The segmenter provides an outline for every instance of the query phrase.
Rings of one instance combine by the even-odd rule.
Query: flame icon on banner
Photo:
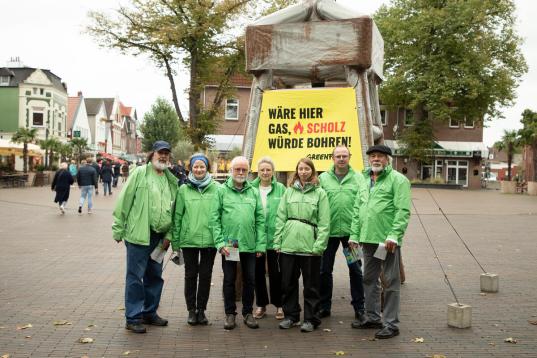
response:
[[[294,129],[293,129],[295,134],[302,134],[304,130],[304,128],[302,124],[300,123],[302,122],[298,122],[294,127]]]

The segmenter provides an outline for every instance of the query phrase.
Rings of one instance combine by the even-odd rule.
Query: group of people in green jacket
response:
[[[280,329],[288,329],[299,325],[301,308],[299,301],[299,277],[303,278],[303,319],[300,328],[302,332],[311,332],[321,324],[321,318],[331,315],[332,271],[336,253],[340,242],[346,252],[363,250],[363,268],[360,260],[348,263],[352,302],[356,319],[351,326],[361,329],[378,328],[376,338],[389,338],[399,334],[399,273],[400,247],[409,218],[410,188],[408,180],[392,168],[389,162],[391,150],[383,145],[372,146],[368,151],[370,168],[359,174],[349,166],[350,153],[347,147],[335,147],[333,154],[334,164],[330,170],[318,176],[313,162],[307,158],[300,159],[287,188],[276,180],[274,162],[266,156],[257,163],[258,177],[252,181],[247,180],[250,167],[246,157],[236,157],[231,161],[230,177],[221,186],[210,176],[210,162],[204,154],[194,154],[189,160],[190,172],[187,183],[178,188],[167,169],[159,170],[169,155],[170,147],[166,142],[157,141],[146,165],[136,169],[123,189],[114,212],[113,239],[125,242],[127,249],[127,269],[125,295],[126,329],[139,333],[146,332],[145,324],[167,326],[167,321],[156,314],[162,290],[162,261],[158,262],[152,258],[156,249],[167,250],[170,242],[173,250],[182,252],[185,265],[185,297],[189,325],[207,325],[206,312],[214,261],[217,252],[222,255],[223,289],[225,316],[224,329],[230,330],[236,327],[235,284],[240,261],[242,280],[242,313],[244,324],[250,328],[259,328],[258,319],[263,318],[269,303],[274,304]],[[381,271],[383,275],[385,301],[384,312],[380,312],[380,279]],[[268,268],[270,293],[266,287],[265,268]],[[385,257],[377,253],[385,248]],[[254,297],[258,308],[253,310]]]

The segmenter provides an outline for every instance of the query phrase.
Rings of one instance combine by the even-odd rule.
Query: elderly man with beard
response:
[[[364,179],[361,183],[355,201],[353,219],[351,227],[350,245],[362,245],[364,256],[364,282],[366,316],[364,321],[352,327],[362,329],[381,329],[374,335],[378,339],[385,339],[399,335],[399,318],[400,296],[400,249],[410,216],[410,184],[407,178],[393,169],[390,163],[391,149],[383,145],[374,145],[367,150],[368,160],[371,167],[363,171]],[[383,271],[385,287],[384,293],[385,303],[381,319],[381,298],[380,277]],[[385,257],[382,253],[383,245],[385,249]]]
[[[177,180],[167,168],[169,163],[171,148],[166,141],[156,141],[153,145],[153,150],[147,158],[147,164],[136,168],[121,191],[113,213],[114,221],[112,228],[114,240],[118,242],[124,241],[126,246],[127,264],[126,270],[125,303],[126,329],[136,333],[146,333],[146,328],[141,324],[160,326],[166,326],[168,321],[160,317],[157,313],[163,287],[162,270],[162,260],[156,262],[151,256],[152,252],[159,246],[164,250],[168,249],[171,239],[172,217],[177,189]]]
[[[237,261],[231,257],[230,251],[238,249],[242,272],[243,287],[242,294],[242,313],[245,325],[253,329],[258,328],[258,323],[252,314],[253,310],[255,283],[255,272],[256,258],[264,254],[266,250],[265,217],[261,199],[257,189],[246,180],[249,169],[248,160],[244,157],[235,157],[231,162],[230,176],[226,182],[218,188],[217,196],[213,206],[212,215],[213,236],[217,250],[222,254],[224,306],[226,317],[224,329],[229,330],[235,328],[236,305],[235,300],[235,283],[237,271]]]

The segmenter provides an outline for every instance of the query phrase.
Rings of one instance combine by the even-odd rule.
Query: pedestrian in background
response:
[[[172,173],[178,178],[178,183],[180,186],[186,183],[187,181],[187,173],[182,160],[178,160],[176,164],[174,165],[172,169]],[[192,170],[192,168],[189,169]]]
[[[333,270],[336,254],[341,243],[343,250],[349,253],[349,239],[353,214],[354,200],[356,196],[361,176],[353,170],[349,163],[351,156],[349,149],[345,146],[339,146],[334,149],[332,154],[333,164],[330,169],[319,176],[320,184],[327,194],[330,207],[330,235],[327,247],[323,254],[321,262],[321,279],[320,294],[321,298],[319,315],[321,318],[330,316],[332,304],[333,282]],[[352,263],[348,263],[351,299],[351,304],[354,308],[355,324],[361,324],[364,320],[364,297],[363,278],[360,259]]]
[[[255,291],[257,308],[254,314],[255,319],[260,319],[264,317],[266,313],[266,307],[270,301],[276,308],[275,318],[279,320],[284,318],[281,300],[281,273],[279,267],[279,254],[273,249],[273,243],[277,211],[282,197],[286,189],[285,186],[277,181],[274,175],[275,172],[274,163],[270,157],[262,157],[258,163],[258,178],[251,182],[253,187],[258,188],[265,215],[265,231],[267,239],[267,245],[266,254],[256,259],[256,266]],[[270,299],[267,291],[266,276],[266,265],[268,270],[270,293]]]
[[[241,264],[243,289],[242,294],[242,309],[243,321],[247,327],[254,329],[259,327],[257,322],[253,316],[253,307],[255,288],[255,271],[256,257],[260,257],[266,251],[266,238],[264,224],[264,214],[258,191],[247,180],[249,169],[248,160],[244,157],[240,156],[234,158],[231,162],[230,176],[223,185],[218,188],[216,200],[214,202],[211,221],[216,248],[222,255],[224,305],[226,317],[224,329],[230,330],[235,328],[236,305],[235,300],[235,285],[238,260]],[[232,257],[229,252],[238,250],[238,257]]]
[[[179,188],[177,195],[172,236],[172,247],[174,251],[182,250],[185,266],[185,281],[184,292],[188,313],[187,324],[192,325],[208,325],[208,320],[205,314],[209,297],[214,262],[216,254],[216,250],[208,215],[210,211],[218,189],[218,185],[211,177],[209,160],[204,154],[198,153],[190,157],[189,164],[191,169],[187,183]]]
[[[162,261],[157,261],[151,257],[151,253],[159,246],[165,251],[168,249],[172,235],[172,222],[173,212],[177,190],[177,180],[167,168],[170,156],[171,147],[166,141],[156,141],[145,165],[139,167],[133,172],[132,177],[122,189],[113,212],[114,222],[112,226],[113,238],[118,242],[125,241],[127,261],[125,291],[125,305],[126,329],[136,333],[146,333],[146,328],[142,325],[166,326],[169,322],[157,314],[164,282],[162,278]]]
[[[355,202],[353,218],[351,229],[350,245],[362,245],[364,257],[364,282],[366,317],[365,321],[358,325],[352,327],[362,329],[381,329],[374,334],[376,339],[386,339],[399,335],[400,288],[401,284],[400,271],[400,249],[410,216],[410,182],[405,176],[392,168],[390,159],[392,153],[390,148],[384,145],[374,145],[367,150],[368,160],[370,167],[363,171],[363,176]],[[380,281],[381,273],[383,274],[384,292],[384,307],[381,314],[381,296]]]
[[[121,165],[118,160],[113,165],[113,182],[112,186],[115,188],[117,187],[118,181],[121,174],[120,172],[121,170]]]
[[[82,160],[82,165],[79,169],[77,175],[77,182],[81,191],[81,196],[80,196],[78,212],[80,214],[82,213],[82,209],[87,198],[88,214],[91,214],[93,205],[92,201],[93,191],[94,188],[97,189],[98,175],[96,171],[86,160]]]
[[[65,214],[65,207],[69,197],[70,191],[70,187],[74,181],[73,177],[68,170],[68,165],[65,161],[60,164],[60,168],[55,174],[51,186],[51,190],[56,191],[54,202],[58,203],[61,214]]]
[[[71,160],[71,163],[69,165],[69,171],[75,181],[76,181],[76,179],[78,168],[76,163],[75,160]]]
[[[296,325],[300,320],[301,308],[299,302],[299,278],[301,274],[303,278],[304,320],[301,328],[301,332],[311,332],[322,323],[318,315],[320,296],[320,269],[321,257],[327,245],[330,226],[330,211],[328,199],[324,190],[320,187],[314,164],[309,158],[301,158],[298,163],[290,184],[280,202],[276,222],[276,230],[274,238],[274,249],[280,253],[280,266],[282,277],[282,301],[285,318],[278,326],[282,329],[288,329]]]
[[[103,195],[106,196],[108,191],[109,195],[113,194],[112,193],[111,189],[113,177],[113,169],[111,165],[110,161],[105,161],[102,165],[100,173],[101,180],[103,184]]]
[[[101,168],[99,164],[94,160],[90,157],[86,158],[87,162],[95,171],[97,175],[97,183],[95,187],[95,195],[98,195],[98,182],[100,179],[100,172]]]
[[[125,162],[124,162],[121,168],[122,176],[122,183],[125,183],[127,180],[129,176],[129,162],[127,161]]]

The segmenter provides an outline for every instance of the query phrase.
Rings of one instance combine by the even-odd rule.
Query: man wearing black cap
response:
[[[124,241],[126,246],[127,260],[125,294],[125,305],[126,329],[136,333],[145,333],[146,329],[142,324],[161,326],[166,326],[168,321],[158,316],[157,312],[163,287],[162,270],[162,260],[151,253],[166,251],[170,244],[171,236],[172,217],[177,189],[177,180],[167,168],[170,157],[171,146],[164,141],[156,141],[153,145],[153,150],[147,158],[147,164],[136,168],[123,188],[114,209],[113,237],[118,243]]]
[[[351,227],[350,245],[362,245],[364,256],[364,282],[366,318],[362,323],[353,324],[353,328],[366,329],[375,328],[380,330],[374,335],[378,339],[390,338],[399,335],[400,277],[400,249],[405,231],[407,227],[410,215],[410,184],[407,178],[393,169],[390,164],[391,149],[384,145],[374,145],[367,150],[368,159],[370,167],[363,171],[364,179],[360,185],[355,201],[353,219]],[[383,271],[385,288],[384,293],[385,303],[381,318],[381,305],[379,277]]]

